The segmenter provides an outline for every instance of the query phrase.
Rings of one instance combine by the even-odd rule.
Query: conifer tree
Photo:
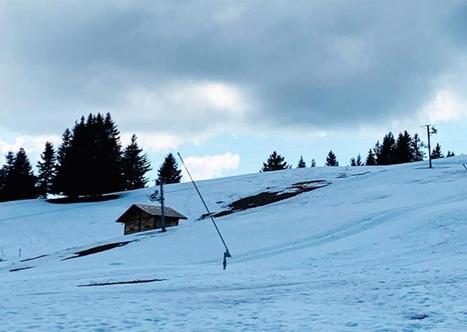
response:
[[[454,157],[455,155],[456,154],[452,151],[450,151],[448,150],[446,157],[449,158],[450,157]]]
[[[69,196],[76,197],[81,195],[88,196],[97,196],[106,193],[118,191],[124,188],[123,184],[121,156],[121,147],[119,133],[116,125],[111,118],[110,114],[106,114],[105,118],[100,114],[94,115],[90,114],[86,120],[83,116],[78,123],[76,122],[71,135],[68,130],[64,135],[64,140],[58,152],[58,169],[56,180],[56,190]]]
[[[62,136],[62,142],[57,151],[56,162],[56,170],[55,175],[53,181],[53,192],[58,194],[66,192],[66,187],[70,182],[71,172],[68,155],[70,151],[72,136],[71,131],[67,128],[64,132]]]
[[[0,169],[0,202],[3,201],[3,197],[5,188],[5,181],[7,177],[7,171],[5,165],[3,165]]]
[[[412,160],[413,161],[422,161],[424,157],[423,146],[423,144],[420,139],[418,134],[414,134],[414,135],[411,142]]]
[[[36,185],[36,178],[33,173],[31,165],[24,149],[21,147],[14,157],[13,163],[9,167],[8,174],[5,183],[5,188],[6,200],[13,200],[28,199],[37,197]]]
[[[431,158],[433,159],[437,159],[444,158],[444,156],[441,150],[440,144],[438,143],[437,143],[431,154]]]
[[[82,188],[80,194],[85,195],[98,195],[123,190],[124,186],[122,174],[122,165],[121,161],[122,155],[120,139],[120,134],[109,112],[104,116],[99,113],[95,115],[90,114],[86,123],[82,139],[85,140],[80,144],[85,144],[84,142],[90,141],[91,146],[82,154],[87,156],[86,165],[83,165],[86,172],[81,173],[85,179],[86,187]],[[81,145],[81,150],[86,149],[85,145]]]
[[[4,201],[9,200],[9,198],[8,187],[11,186],[9,182],[11,181],[10,173],[13,168],[14,164],[14,160],[15,158],[13,152],[10,151],[6,156],[6,162],[2,167],[0,170],[0,201]]]
[[[75,125],[72,130],[72,136],[68,153],[66,155],[66,162],[68,174],[65,180],[63,193],[70,197],[77,197],[86,194],[86,188],[88,188],[90,182],[93,187],[94,185],[93,181],[99,181],[100,179],[91,178],[91,173],[92,167],[90,164],[92,161],[92,154],[91,149],[93,149],[92,139],[90,137],[86,129],[86,121],[84,117],[81,117],[80,121],[75,123]]]
[[[371,148],[368,152],[367,158],[366,159],[366,163],[364,163],[368,166],[375,166],[376,164],[376,159],[375,154]]]
[[[328,166],[339,166],[339,164],[337,160],[336,156],[333,152],[331,149],[327,156],[325,165]]]
[[[51,142],[46,142],[44,151],[41,155],[42,161],[39,161],[37,165],[38,172],[38,185],[37,183],[38,190],[38,194],[42,197],[46,198],[48,193],[52,193],[53,180],[55,176],[55,167],[56,159],[55,152],[53,146]]]
[[[314,158],[313,158],[311,162],[311,167],[316,167],[316,162]]]
[[[412,138],[408,132],[409,131],[404,131],[404,133],[400,133],[396,142],[394,152],[394,162],[397,163],[407,163],[413,161]]]
[[[265,163],[263,163],[263,167],[260,172],[264,172],[282,170],[290,168],[290,167],[285,160],[286,159],[275,151],[269,156],[269,157]]]
[[[351,158],[350,163],[351,166],[362,166],[364,165],[362,161],[361,156],[359,153],[356,158]]]
[[[381,149],[381,146],[379,140],[378,140],[375,145],[373,149],[374,154],[376,163],[377,166],[379,164],[377,158],[380,153]]]
[[[362,160],[362,158],[360,154],[357,155],[356,164],[358,166],[364,166],[364,164]]]
[[[381,146],[380,147],[378,142],[376,147],[375,145],[376,160],[378,165],[388,165],[396,163],[395,149],[396,147],[395,140],[393,135],[390,131],[383,139]]]
[[[178,168],[178,164],[172,153],[169,153],[160,167],[158,171],[158,179],[164,183],[165,184],[175,183],[179,183],[180,182],[182,177],[181,172],[182,171]]]
[[[101,156],[103,157],[101,163],[100,163],[103,174],[105,177],[101,188],[99,188],[98,194],[113,192],[118,191],[123,189],[123,180],[121,170],[121,166],[122,150],[120,140],[120,133],[117,128],[117,126],[111,117],[110,113],[107,113],[104,120],[104,135],[102,138],[102,142],[103,150]]]
[[[298,163],[297,168],[306,168],[306,162],[304,161],[303,156],[300,156],[300,159]]]
[[[148,181],[148,180],[145,176],[146,173],[151,170],[151,166],[146,154],[142,154],[142,149],[138,145],[136,141],[137,139],[136,135],[133,135],[131,139],[131,143],[126,147],[123,153],[122,160],[122,169],[124,185],[124,190],[131,190],[145,187]]]

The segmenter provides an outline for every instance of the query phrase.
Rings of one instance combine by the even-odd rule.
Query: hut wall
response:
[[[179,222],[178,223],[179,219],[175,218],[165,217],[165,226],[167,227],[178,226]],[[156,227],[157,229],[162,228],[162,223],[160,215],[155,217],[155,221]]]
[[[139,210],[135,210],[128,215],[125,222],[125,234],[129,234],[133,233],[138,232],[154,229],[154,221],[153,217]]]
[[[138,221],[129,221],[125,223],[125,227],[124,234],[129,234],[137,232],[139,232],[139,225]]]
[[[125,224],[124,234],[130,234],[154,229],[158,229],[162,228],[161,216],[151,216],[146,213],[142,211],[133,211],[128,215],[126,219]],[[179,219],[177,218],[165,217],[165,226],[168,227],[179,226]]]
[[[150,216],[143,216],[141,219],[141,224],[140,231],[144,231],[154,229],[154,225],[153,218]]]

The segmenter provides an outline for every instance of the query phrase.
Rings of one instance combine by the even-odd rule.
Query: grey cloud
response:
[[[0,69],[5,75],[0,80],[0,126],[10,126],[12,117],[23,116],[25,129],[38,131],[63,129],[80,115],[93,111],[110,111],[124,108],[126,93],[137,86],[161,88],[173,81],[222,81],[243,88],[255,101],[255,107],[245,120],[247,124],[262,122],[267,126],[307,126],[329,128],[352,124],[361,125],[408,115],[423,104],[436,87],[435,82],[440,76],[456,72],[455,63],[467,55],[465,47],[467,14],[465,3],[453,1],[276,1],[223,2],[219,1],[165,2],[143,1],[96,2],[86,1],[66,2],[50,1],[33,3],[24,1],[0,3]],[[212,113],[204,112],[208,118],[199,116],[200,125],[194,125],[192,116],[186,124],[180,119],[177,129],[201,130],[206,120],[223,122],[222,115],[213,120]],[[137,130],[138,122],[128,121],[129,130]],[[157,127],[157,123],[146,122],[140,126]]]

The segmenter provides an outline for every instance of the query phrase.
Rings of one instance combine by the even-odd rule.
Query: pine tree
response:
[[[12,184],[8,183],[11,181],[10,173],[13,168],[15,158],[13,152],[10,151],[6,156],[6,162],[2,167],[0,170],[0,201],[6,201],[10,199],[8,188]]]
[[[440,144],[438,143],[437,143],[431,154],[431,158],[433,159],[437,159],[444,158],[444,156],[441,150]]]
[[[364,166],[364,163],[363,162],[360,154],[357,155],[356,164],[358,166]]]
[[[116,125],[111,118],[110,114],[106,114],[105,118],[100,114],[95,115],[89,114],[87,120],[83,117],[75,125],[71,135],[68,130],[64,135],[64,140],[58,152],[58,163],[57,174],[54,187],[58,192],[63,193],[68,196],[77,197],[81,195],[88,196],[98,196],[106,193],[118,191],[123,189],[122,165],[121,160],[122,156],[119,132]]]
[[[378,140],[375,145],[373,149],[376,165],[378,165],[379,164],[377,158],[378,156],[381,152],[381,146],[379,140]]]
[[[175,183],[179,183],[180,182],[182,177],[181,172],[182,171],[178,169],[178,165],[177,162],[172,153],[169,153],[160,167],[158,171],[158,179],[164,183],[165,184]]]
[[[42,161],[38,161],[37,167],[39,171],[38,178],[38,194],[42,197],[46,198],[48,193],[52,193],[53,180],[55,176],[55,168],[56,158],[54,149],[52,143],[46,142],[44,151],[41,155]]]
[[[378,142],[375,147],[376,159],[378,165],[387,165],[394,164],[396,161],[395,151],[396,143],[393,135],[390,131],[383,139],[381,146],[380,147]]]
[[[313,158],[311,162],[311,167],[316,167],[316,162],[314,158]]]
[[[414,161],[422,161],[424,157],[424,153],[422,149],[423,148],[423,144],[420,139],[418,135],[419,134],[414,134],[414,135],[411,142],[411,146],[412,156],[411,160]]]
[[[413,161],[412,138],[408,132],[409,131],[404,131],[404,133],[400,133],[396,142],[394,150],[394,158],[395,163],[407,163]]]
[[[151,170],[151,166],[146,154],[142,154],[142,149],[138,145],[136,141],[137,139],[136,135],[133,135],[131,139],[131,143],[126,147],[123,153],[122,162],[122,169],[124,185],[124,190],[131,190],[145,187],[148,181],[148,180],[145,176],[146,173]]]
[[[351,166],[362,166],[364,165],[362,161],[361,156],[359,153],[356,158],[351,158],[350,163]]]
[[[368,166],[375,166],[376,164],[376,159],[375,154],[371,148],[368,152],[367,158],[366,159],[366,163],[364,163]]]
[[[5,189],[5,182],[8,174],[5,166],[4,164],[0,169],[0,202],[3,201],[3,197]]]
[[[266,172],[271,171],[282,170],[290,168],[290,167],[285,160],[285,158],[283,157],[275,151],[269,156],[269,157],[267,161],[263,163],[263,167],[260,172]]]
[[[298,163],[297,168],[306,168],[306,162],[304,161],[303,156],[300,156],[300,159]]]
[[[336,156],[333,152],[331,149],[327,156],[325,165],[328,166],[339,166],[339,164],[337,160]]]
[[[65,180],[63,193],[70,197],[77,197],[86,194],[86,188],[88,188],[90,182],[93,187],[95,182],[101,180],[97,178],[92,178],[91,169],[92,171],[92,154],[91,150],[93,147],[92,140],[88,134],[85,118],[81,117],[80,121],[75,123],[75,125],[72,131],[72,138],[70,142],[70,146],[66,158],[65,163],[67,167],[68,174]]]
[[[5,191],[5,182],[7,177],[7,173],[4,167],[0,168],[0,201],[1,203],[4,199]]]
[[[31,165],[24,149],[21,147],[14,157],[13,164],[9,168],[7,177],[5,183],[6,200],[13,200],[28,199],[37,197],[37,193],[35,184],[36,182],[36,178],[33,173]]]
[[[103,157],[100,165],[105,178],[102,187],[98,189],[98,194],[113,192],[118,191],[123,189],[123,181],[121,167],[122,150],[119,136],[120,134],[115,123],[111,117],[110,113],[107,113],[104,122],[104,135],[102,141],[102,145],[104,148],[101,156]]]
[[[66,187],[70,182],[70,177],[72,176],[69,164],[69,160],[68,155],[70,151],[72,136],[71,131],[67,128],[64,132],[62,136],[62,143],[59,147],[57,151],[56,164],[56,170],[55,175],[53,181],[53,192],[58,194],[66,192]]]
[[[454,157],[455,155],[456,154],[452,151],[450,151],[448,150],[446,157],[449,158],[450,157]]]

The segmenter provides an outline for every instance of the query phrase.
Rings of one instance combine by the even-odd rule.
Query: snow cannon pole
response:
[[[225,271],[227,264],[227,258],[231,258],[232,257],[225,241],[212,215],[197,185],[187,167],[180,153],[178,152],[177,151],[178,156],[180,159],[192,183],[202,202],[215,228],[225,248],[225,250],[223,258],[223,268]]]

